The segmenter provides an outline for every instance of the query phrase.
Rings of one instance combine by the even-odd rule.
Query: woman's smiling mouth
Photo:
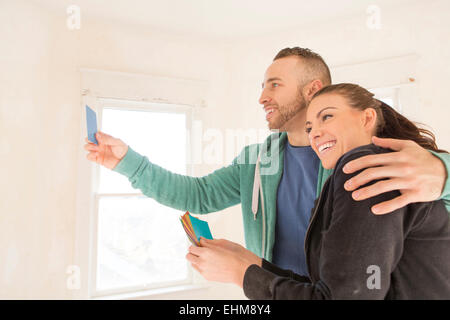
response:
[[[329,150],[336,144],[336,140],[331,140],[333,141],[328,141],[319,145],[317,145],[317,149],[321,155],[322,154],[323,154]]]

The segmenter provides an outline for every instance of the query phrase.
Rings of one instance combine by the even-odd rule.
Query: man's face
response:
[[[262,85],[263,90],[259,102],[263,105],[266,112],[266,117],[269,129],[273,130],[277,129],[281,131],[288,131],[294,125],[304,125],[299,123],[295,124],[294,117],[305,113],[307,104],[302,94],[300,86],[300,80],[302,67],[298,57],[291,56],[275,60],[266,71],[264,81]]]

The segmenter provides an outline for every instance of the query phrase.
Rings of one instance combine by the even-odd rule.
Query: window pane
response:
[[[101,197],[99,201],[98,232],[97,263],[97,290],[103,290],[173,281],[179,281],[187,278],[188,274],[187,262],[185,258],[188,246],[185,235],[179,220],[180,212],[176,210],[162,206],[153,200],[145,197]]]
[[[186,113],[167,113],[148,111],[138,111],[111,109],[104,108],[102,115],[102,131],[115,137],[120,139],[130,146],[137,152],[147,157],[152,162],[162,166],[170,171],[186,175]],[[99,193],[137,193],[141,191],[133,188],[127,178],[101,166],[100,171],[100,178]]]
[[[392,107],[395,108],[393,99],[388,97],[384,97],[386,98],[380,98],[379,100],[383,101],[383,102]]]
[[[379,88],[370,90],[374,95],[375,98],[380,100],[387,104],[393,108],[397,111],[401,113],[401,111],[400,102],[398,98],[398,94],[399,88],[393,87],[395,88],[389,87],[391,88]]]

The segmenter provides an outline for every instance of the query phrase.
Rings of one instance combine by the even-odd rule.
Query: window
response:
[[[402,106],[400,102],[400,87],[389,87],[387,88],[380,88],[372,89],[368,90],[371,91],[374,95],[374,97],[382,101],[390,106],[396,110],[397,112],[402,113]]]
[[[420,81],[417,75],[417,65],[420,57],[414,53],[406,55],[361,62],[356,62],[339,66],[331,67],[331,73],[333,76],[333,83],[355,83],[367,89],[376,95],[374,96],[383,101],[411,120],[416,121],[420,120],[420,100],[418,94],[417,81]]]
[[[93,293],[97,296],[134,291],[144,289],[183,284],[191,282],[191,272],[185,257],[189,245],[179,221],[179,216],[184,213],[161,205],[132,187],[127,178],[111,170],[99,166],[94,190],[95,196],[93,256]],[[99,99],[98,109],[100,129],[104,132],[121,139],[139,153],[148,157],[150,161],[176,173],[188,174],[187,158],[188,124],[190,120],[190,107],[170,104],[144,103],[111,99]]]

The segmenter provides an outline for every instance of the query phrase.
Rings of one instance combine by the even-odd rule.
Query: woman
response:
[[[201,240],[202,247],[191,247],[187,258],[207,279],[235,283],[242,286],[247,297],[251,299],[450,299],[450,222],[449,215],[442,201],[416,203],[408,205],[390,214],[381,216],[372,214],[370,209],[374,204],[397,197],[400,191],[386,193],[361,201],[354,201],[351,193],[346,191],[343,186],[345,181],[358,173],[347,175],[342,170],[347,162],[365,155],[390,152],[370,143],[373,136],[412,140],[425,148],[438,151],[433,136],[429,131],[417,128],[414,124],[385,104],[373,98],[373,94],[355,84],[339,84],[326,87],[315,94],[308,108],[306,128],[312,147],[326,169],[334,168],[334,172],[326,182],[313,210],[305,241],[305,251],[310,278],[301,277],[261,259],[241,246],[225,240]]]

